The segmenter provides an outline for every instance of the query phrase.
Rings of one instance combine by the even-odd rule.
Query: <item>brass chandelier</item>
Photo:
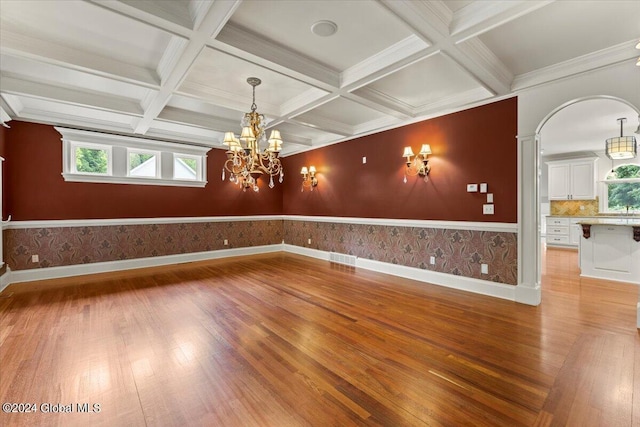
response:
[[[253,101],[251,107],[251,112],[245,113],[241,122],[242,130],[238,139],[233,132],[225,132],[223,143],[229,148],[226,152],[227,159],[222,170],[222,178],[224,182],[227,171],[230,175],[229,181],[238,185],[245,191],[251,189],[258,193],[257,179],[262,175],[269,175],[269,187],[274,188],[274,176],[279,176],[279,183],[283,182],[284,172],[279,156],[283,143],[279,130],[272,130],[269,139],[266,140],[264,115],[258,113],[255,101],[255,87],[261,84],[261,79],[254,77],[249,77],[246,82],[253,87]],[[260,145],[268,144],[265,149],[261,152]]]

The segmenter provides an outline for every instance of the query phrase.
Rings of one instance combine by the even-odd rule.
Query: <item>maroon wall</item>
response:
[[[283,214],[352,217],[474,221],[516,223],[517,216],[517,97],[444,116],[284,158],[284,165],[287,173],[283,193]],[[418,177],[409,177],[407,184],[403,183],[405,164],[402,155],[404,146],[410,145],[416,154],[423,143],[430,143],[433,154],[428,157],[432,169],[427,183]],[[482,206],[487,196],[480,193],[466,193],[467,183],[488,183],[489,191],[494,194],[495,216],[482,215]],[[319,185],[314,191],[301,191],[299,170],[306,165],[317,166]],[[364,155],[368,163],[361,163]]]
[[[220,173],[225,157],[224,150],[213,149],[208,154],[208,184],[202,188],[119,184],[65,182],[62,176],[62,147],[61,136],[52,126],[12,121],[11,128],[6,131],[4,140],[6,177],[6,212],[11,214],[14,220],[40,220],[157,217],[247,215],[282,214],[282,187],[278,183],[274,189],[269,189],[266,182],[260,182],[260,193],[249,192],[243,193],[236,185],[221,181]]]
[[[2,182],[3,186],[2,190],[2,198],[3,196],[2,204],[3,208],[1,213],[0,211],[0,215],[2,215],[2,219],[6,219],[7,206],[6,204],[7,198],[6,171],[4,166],[3,168],[3,178]],[[3,126],[0,125],[0,157],[6,158],[6,133],[7,129]]]

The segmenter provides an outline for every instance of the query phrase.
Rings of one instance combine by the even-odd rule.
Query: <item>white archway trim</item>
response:
[[[537,135],[539,135],[542,129],[547,122],[552,117],[560,111],[570,106],[584,101],[604,99],[616,101],[620,102],[627,105],[635,111],[638,116],[639,121],[640,119],[640,110],[634,105],[630,102],[624,99],[618,97],[605,95],[596,95],[592,96],[583,97],[571,100],[564,103],[554,109],[544,117],[537,127],[535,133]]]

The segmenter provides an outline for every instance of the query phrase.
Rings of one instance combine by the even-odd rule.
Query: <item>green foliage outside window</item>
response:
[[[108,159],[107,150],[82,147],[76,147],[76,168],[77,172],[86,173],[91,173],[106,174],[108,171]]]
[[[188,167],[192,169],[195,174],[197,171],[197,162],[195,159],[187,158],[181,158],[181,159]]]
[[[151,158],[154,157],[154,154],[144,153],[130,153],[130,171]]]
[[[640,182],[625,182],[611,183],[607,184],[608,190],[608,211],[621,212],[625,213],[629,211],[636,211],[640,210]],[[606,178],[618,180],[623,179],[640,179],[640,166],[636,165],[621,165],[614,169]]]

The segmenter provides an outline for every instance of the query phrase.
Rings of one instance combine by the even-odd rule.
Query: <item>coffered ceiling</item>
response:
[[[237,1],[159,0],[44,1],[0,0],[0,81],[2,120],[24,120],[222,147],[223,131],[240,131],[240,118],[251,106],[251,88],[245,80],[253,75],[263,81],[256,89],[257,110],[268,117],[269,126],[280,130],[285,141],[283,154],[289,154],[508,97],[541,84],[624,61],[632,66],[640,52],[634,48],[640,38],[640,1],[564,1],[560,0],[460,1],[435,0],[413,1],[385,0],[374,1],[252,0]],[[318,20],[335,22],[338,30],[330,37],[317,36],[310,29]]]

